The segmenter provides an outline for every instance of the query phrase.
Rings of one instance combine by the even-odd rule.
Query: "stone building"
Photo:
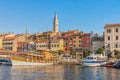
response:
[[[105,49],[106,53],[112,52],[114,50],[120,50],[120,24],[106,24],[104,28],[104,34],[105,42],[104,46],[105,44]]]

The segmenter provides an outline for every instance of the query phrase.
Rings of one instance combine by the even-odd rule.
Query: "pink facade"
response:
[[[89,49],[90,51],[91,45],[91,34],[84,34],[82,37],[82,48],[85,49]]]

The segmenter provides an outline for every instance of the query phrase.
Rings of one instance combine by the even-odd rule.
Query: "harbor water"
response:
[[[120,69],[111,68],[101,67],[82,67],[79,65],[51,65],[49,66],[0,66],[0,80],[120,80]]]

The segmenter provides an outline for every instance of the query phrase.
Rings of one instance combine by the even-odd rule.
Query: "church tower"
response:
[[[58,32],[58,18],[57,13],[55,13],[54,22],[53,23],[54,31],[57,32]]]

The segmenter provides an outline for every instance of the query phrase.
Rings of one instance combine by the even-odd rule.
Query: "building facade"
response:
[[[86,49],[92,50],[91,49],[91,42],[92,34],[90,33],[86,33],[88,34],[83,34],[81,39],[82,41],[81,45],[83,50]]]
[[[119,36],[120,32],[120,24],[106,24],[104,28],[104,34],[105,42],[104,46],[105,44],[105,49],[106,53],[112,52],[112,51],[116,50],[120,50],[120,34]]]
[[[17,52],[17,39],[14,37],[10,37],[8,38],[4,38],[3,41],[3,47],[6,51]]]
[[[38,40],[36,43],[36,50],[44,50],[49,49],[48,46],[48,40],[46,39],[40,39],[42,40]]]
[[[0,39],[0,49],[2,49],[2,39]]]
[[[77,47],[76,43],[77,43],[76,39],[77,39],[76,35],[80,32],[77,30],[72,30],[67,32],[66,32],[62,34],[62,35],[64,39],[64,53],[69,54],[74,47],[76,48]],[[78,45],[79,45],[79,44],[78,43]]]
[[[96,36],[91,38],[93,39],[90,41],[92,41],[91,45],[92,49],[93,52],[94,50],[94,52],[100,48],[104,48],[104,40],[103,36]]]
[[[53,51],[63,50],[62,51],[64,50],[64,43],[63,38],[54,38],[56,39],[53,38],[51,42],[51,48],[49,48]]]

